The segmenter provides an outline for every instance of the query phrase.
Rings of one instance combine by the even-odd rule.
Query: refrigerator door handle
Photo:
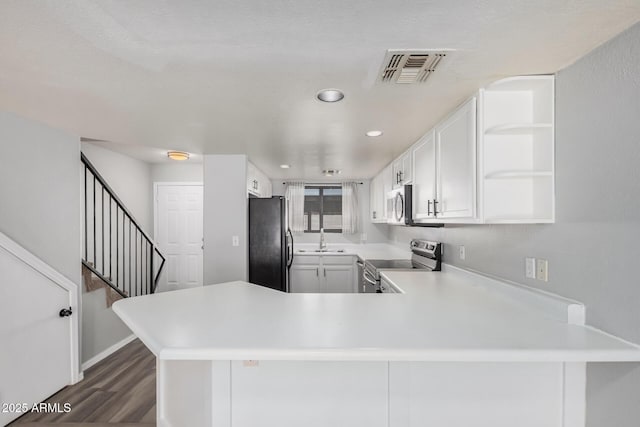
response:
[[[287,245],[287,268],[290,268],[293,262],[294,254],[294,244],[293,237],[292,233],[290,229],[287,229],[287,240],[289,241]]]

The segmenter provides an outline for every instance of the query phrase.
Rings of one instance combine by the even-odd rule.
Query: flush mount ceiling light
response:
[[[285,169],[289,169],[290,167],[290,165],[286,164],[282,164],[281,163],[280,168]]]
[[[344,97],[344,93],[337,89],[325,89],[317,92],[317,98],[321,101],[331,103],[341,101]]]
[[[339,175],[341,172],[341,170],[333,169],[326,169],[321,172],[326,176],[330,176]]]
[[[367,132],[366,131],[366,136],[371,137],[377,137],[382,135],[383,133],[382,131],[378,130],[372,130]]]
[[[180,151],[168,151],[167,154],[168,158],[172,159],[173,160],[181,161],[188,160],[190,156],[189,153]]]

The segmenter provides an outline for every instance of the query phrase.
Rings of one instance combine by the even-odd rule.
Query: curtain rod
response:
[[[327,186],[333,186],[340,185],[344,182],[326,182],[316,183],[308,182],[304,182],[305,185]],[[295,181],[291,181],[289,182],[284,182],[281,184],[285,185],[291,182],[297,182]],[[362,182],[356,182],[356,184],[361,185],[364,183]],[[351,181],[343,181],[346,182],[353,182]]]

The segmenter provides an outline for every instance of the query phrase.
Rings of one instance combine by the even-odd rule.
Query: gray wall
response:
[[[392,227],[391,239],[402,246],[415,236],[442,240],[445,244],[445,259],[449,263],[486,272],[582,301],[587,307],[587,320],[589,324],[640,344],[640,287],[636,265],[640,251],[640,34],[640,23],[557,74],[556,91],[556,223],[551,225],[509,226],[459,226],[436,230]],[[588,365],[588,385],[587,424],[591,427],[637,427],[640,419],[640,364],[606,364]],[[549,283],[524,278],[524,257],[539,257],[549,260]],[[466,261],[458,260],[458,245],[466,245]]]
[[[327,243],[341,244],[362,243],[387,243],[389,236],[389,226],[386,224],[375,224],[370,221],[369,214],[369,206],[370,192],[369,190],[370,180],[356,180],[364,184],[358,186],[358,199],[360,211],[361,231],[355,234],[325,233]],[[319,235],[314,233],[295,233],[294,237],[295,243],[319,243]],[[284,196],[286,190],[282,180],[272,180],[273,194]],[[361,237],[362,232],[366,234],[366,242],[362,242]]]
[[[0,112],[0,230],[78,285],[81,281],[80,181],[79,167],[80,161],[80,141],[78,137],[8,113]]]
[[[146,233],[153,237],[153,201],[151,171],[151,166],[147,163],[87,142],[83,142],[81,147],[84,154],[92,163],[132,214]]]
[[[247,157],[243,155],[205,155],[204,161],[204,285],[207,285],[237,280],[247,280],[247,260],[248,256],[247,247],[247,213],[248,209],[247,186]],[[238,236],[240,245],[236,247],[232,247],[232,236]]]
[[[183,163],[173,162],[174,163],[151,164],[151,181],[154,182],[203,182],[203,163]]]

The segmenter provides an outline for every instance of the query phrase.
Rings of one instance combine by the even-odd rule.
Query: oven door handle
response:
[[[374,286],[378,285],[377,284],[377,281],[376,281],[367,274],[366,272],[367,271],[363,272],[363,277],[365,281]]]

